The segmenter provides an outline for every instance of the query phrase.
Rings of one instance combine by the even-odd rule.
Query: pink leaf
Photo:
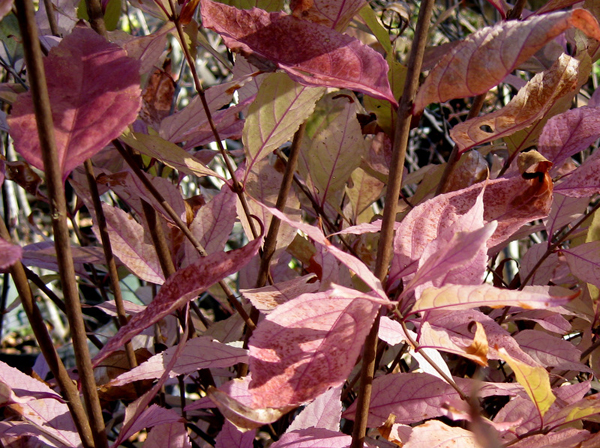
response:
[[[126,52],[119,47],[108,42],[91,29],[78,26],[53,49],[44,61],[53,119],[58,156],[64,180],[73,169],[105,147],[111,140],[119,136],[124,129],[135,120],[141,105],[140,81],[137,62],[127,56]],[[44,170],[30,92],[20,94],[14,105],[9,122],[16,149],[32,166]]]
[[[150,432],[142,448],[163,448],[167,447],[180,448],[193,448],[185,426],[182,422],[172,422],[170,423],[163,423],[156,426]]]
[[[116,350],[138,333],[187,303],[195,297],[223,278],[236,272],[247,263],[257,252],[261,242],[260,237],[242,248],[225,253],[220,253],[201,259],[197,262],[185,268],[181,269],[167,279],[157,295],[144,311],[132,317],[128,324],[122,327],[118,332],[104,347],[93,360],[95,367],[111,353]]]
[[[318,291],[320,287],[320,281],[309,283],[307,282],[315,278],[315,274],[310,274],[305,276],[261,288],[249,289],[241,289],[240,294],[252,303],[255,308],[263,312],[267,313],[273,310],[279,305],[295,298],[302,294],[309,293],[314,293]]]
[[[589,198],[572,198],[559,194],[555,194],[551,210],[546,223],[546,227],[548,235],[552,235],[562,227],[573,222],[581,217],[586,210],[589,202]],[[524,277],[522,273],[520,277]]]
[[[298,415],[286,431],[286,433],[311,428],[317,428],[326,429],[332,431],[338,431],[340,427],[340,422],[342,410],[341,395],[341,385],[330,389],[318,397],[311,403],[306,406]]]
[[[247,363],[248,358],[247,350],[226,345],[206,337],[196,337],[187,342],[186,347],[182,350],[169,374],[171,378],[181,375],[185,375],[201,369],[230,367],[239,363]],[[109,386],[118,386],[139,380],[159,378],[165,372],[165,366],[169,364],[177,347],[171,347],[166,350],[153,356],[145,362],[110,382]]]
[[[498,84],[520,64],[526,61],[547,43],[571,27],[579,28],[590,36],[600,40],[600,29],[596,20],[588,11],[581,9],[571,11],[550,13],[540,16],[533,16],[521,21],[503,21],[492,27],[486,27],[470,35],[441,59],[420,88],[415,101],[414,111],[420,111],[433,102],[444,102],[451,99],[478,95],[487,91]]]
[[[533,330],[523,330],[514,337],[521,348],[544,367],[555,367],[562,370],[573,370],[577,372],[593,372],[589,368],[580,362],[581,351],[575,347],[572,343],[561,338],[558,338],[541,331]]]
[[[579,429],[571,428],[556,432],[552,432],[542,435],[540,434],[534,435],[512,445],[513,448],[559,448],[584,446],[586,445],[581,443],[590,437],[589,431]]]
[[[543,287],[527,287],[522,291],[516,291],[496,288],[486,284],[472,286],[458,285],[447,285],[440,288],[429,288],[424,291],[413,307],[412,312],[417,312],[431,310],[454,310],[474,308],[484,306],[495,308],[506,306],[516,306],[526,309],[543,309],[551,307],[564,305],[574,298],[577,294],[570,297],[552,297]]]
[[[280,439],[271,446],[271,448],[349,448],[352,440],[351,436],[346,435],[341,433],[320,428],[309,428],[284,434]]]
[[[313,226],[299,222],[293,221],[284,214],[275,208],[271,208],[262,204],[260,205],[283,221],[295,228],[302,231],[310,238],[327,249],[335,257],[353,271],[373,290],[384,304],[390,303],[388,297],[383,290],[380,282],[363,262],[352,255],[344,252],[331,244],[326,238],[321,230]]]
[[[1,19],[8,14],[11,10],[14,0],[0,0],[0,19]]]
[[[313,399],[331,387],[341,384],[352,369],[379,307],[366,294],[338,286],[325,292],[303,295],[280,306],[258,325],[250,341],[250,368],[254,375],[249,389],[254,398],[254,408],[278,408],[300,404]]]
[[[1,238],[0,239],[0,253],[2,253],[2,257],[0,260],[0,271],[4,271],[14,264],[22,258],[22,248],[19,246],[11,243]]]
[[[216,443],[215,448],[253,448],[253,444],[256,433],[256,429],[244,432],[243,432],[234,425],[227,419],[216,439]]]
[[[596,151],[579,167],[573,171],[555,186],[555,191],[569,197],[578,198],[588,198],[596,193],[600,192],[600,157]]]
[[[421,425],[414,427],[407,443],[403,447],[408,448],[441,447],[457,446],[463,448],[483,448],[477,441],[474,433],[458,427],[451,427],[437,420],[432,420]]]
[[[32,378],[0,361],[0,396],[2,405],[8,405],[22,419],[31,424],[32,433],[36,436],[49,437],[54,443],[58,442],[68,447],[79,447],[81,442],[67,406],[59,395],[42,382]],[[16,403],[13,407],[10,403]]]
[[[346,88],[360,91],[376,98],[386,99],[392,103],[397,104],[391,91],[387,77],[388,66],[382,56],[352,37],[340,34],[326,27],[301,20],[283,13],[269,13],[259,9],[241,10],[208,0],[202,0],[201,9],[204,26],[219,33],[230,48],[256,60],[266,60],[276,67],[285,71],[295,80],[306,85]]]
[[[595,285],[600,286],[600,241],[592,241],[572,248],[561,251],[565,257],[573,275],[584,281]]]

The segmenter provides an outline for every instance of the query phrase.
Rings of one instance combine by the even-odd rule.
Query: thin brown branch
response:
[[[23,307],[25,311],[41,351],[52,373],[55,377],[68,406],[83,444],[85,448],[91,448],[95,446],[88,420],[81,402],[77,388],[69,376],[61,360],[58,355],[41,313],[33,297],[27,278],[24,266],[19,261],[9,269],[18,292]],[[12,240],[3,220],[0,220],[0,236],[8,242]]]
[[[402,176],[409,135],[413,104],[418,87],[421,69],[434,2],[433,0],[423,0],[421,4],[413,42],[409,58],[405,83],[397,114],[397,118],[393,144],[393,152],[390,170],[381,232],[378,247],[375,274],[383,283],[387,273],[392,254],[392,246],[398,201],[402,184]],[[369,334],[366,339],[363,351],[363,362],[356,414],[352,438],[352,448],[362,448],[365,439],[377,350],[379,319],[378,315]]]
[[[253,237],[258,239],[259,233],[255,226],[249,206],[244,193],[244,187],[237,178],[234,167],[232,165],[224,148],[207,102],[205,92],[197,72],[194,60],[189,51],[179,16],[177,15],[175,5],[173,0],[169,0],[169,4],[172,12],[171,19],[175,25],[184,54],[186,60],[191,72],[195,88],[201,100],[206,116],[208,122],[215,139],[218,150],[222,158],[231,177],[234,192],[237,194],[249,224]]]
[[[50,103],[34,14],[33,3],[29,0],[16,0],[15,2],[23,43],[40,143],[50,202],[51,217],[60,276],[67,308],[67,315],[72,335],[76,363],[81,383],[92,434],[96,448],[103,448],[108,446],[101,406],[99,400],[91,362],[78,292],[67,224],[67,213],[61,169],[58,159]]]

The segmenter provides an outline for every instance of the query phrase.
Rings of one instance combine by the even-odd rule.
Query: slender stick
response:
[[[196,239],[187,226],[159,192],[152,184],[139,167],[133,157],[123,146],[120,141],[114,139],[113,143],[133,171],[152,195],[161,205],[192,244],[201,256],[205,257],[207,254],[200,242]],[[248,327],[253,329],[257,326],[250,318],[227,284],[222,280],[218,283],[226,295],[230,303],[242,317]]]
[[[61,172],[54,135],[53,121],[42,58],[35,21],[33,5],[30,0],[16,0],[15,2],[25,53],[43,161],[50,201],[51,217],[60,276],[67,308],[67,315],[72,335],[74,351],[92,434],[96,448],[108,447],[101,407],[99,401],[91,362],[78,292],[66,218],[67,214],[65,196]]]
[[[402,176],[408,141],[414,99],[417,91],[425,47],[433,8],[434,0],[423,0],[421,4],[414,39],[409,58],[405,84],[398,111],[393,145],[393,153],[387,190],[386,200],[376,262],[375,275],[383,282],[387,273],[392,254],[392,247],[398,200],[402,184]],[[366,339],[363,354],[363,363],[351,448],[362,448],[365,439],[376,357],[379,325],[379,314],[369,334]]]
[[[173,15],[170,18],[175,24],[185,57],[191,72],[196,90],[201,100],[209,124],[215,138],[218,150],[222,157],[225,163],[233,184],[233,191],[237,194],[245,214],[248,220],[250,228],[254,238],[258,238],[259,233],[255,226],[244,192],[243,186],[238,180],[233,167],[222,144],[222,142],[212,116],[206,97],[205,92],[196,70],[195,62],[190,53],[187,45],[182,27],[173,0],[169,0],[169,4]]]
[[[87,159],[84,163],[89,188],[92,199],[99,231],[112,289],[114,295],[118,321],[120,327],[127,324],[127,318],[120,286],[116,263],[113,253],[105,215],[104,215],[97,185],[91,160]],[[125,343],[126,356],[128,360],[129,366],[132,369],[137,366],[137,362],[131,341]]]
[[[81,402],[77,388],[69,376],[56,350],[41,313],[33,297],[24,268],[20,261],[10,267],[10,273],[16,286],[23,307],[26,313],[41,351],[65,398],[83,444],[87,448],[94,448],[94,442],[88,420]],[[11,241],[10,235],[3,220],[0,220],[0,236],[7,241]]]
[[[297,131],[294,136],[281,185],[279,191],[275,207],[283,213],[291,187],[294,180],[294,175],[299,157],[300,153],[300,149],[306,127],[306,122],[304,122]],[[265,286],[268,277],[270,261],[275,251],[278,233],[282,221],[273,215],[263,247],[263,251],[261,259],[261,263],[256,286],[258,288]]]

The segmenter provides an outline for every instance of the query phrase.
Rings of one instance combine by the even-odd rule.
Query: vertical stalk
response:
[[[392,247],[398,200],[402,184],[402,176],[409,135],[413,104],[418,87],[423,57],[433,8],[434,0],[422,0],[414,38],[408,62],[408,68],[403,92],[399,106],[394,137],[392,158],[381,232],[378,247],[375,274],[383,283],[387,273],[392,254]],[[366,434],[367,424],[375,366],[376,352],[378,338],[379,320],[379,314],[369,334],[366,339],[363,354],[363,363],[361,373],[361,379],[354,425],[351,448],[362,448]]]
[[[94,442],[88,420],[81,402],[77,388],[69,376],[56,350],[41,313],[33,297],[23,265],[19,262],[10,267],[10,272],[18,292],[22,304],[41,351],[65,398],[80,437],[85,448],[94,448]],[[12,240],[3,220],[0,221],[0,236],[7,241]]]
[[[57,154],[50,103],[34,14],[33,3],[29,0],[15,0],[17,14],[21,31],[31,87],[32,96],[50,201],[51,217],[60,276],[63,288],[67,310],[67,316],[71,330],[77,367],[81,383],[92,434],[96,448],[108,447],[101,407],[99,401],[86,337],[71,251],[69,232],[66,220],[67,214],[62,175]]]

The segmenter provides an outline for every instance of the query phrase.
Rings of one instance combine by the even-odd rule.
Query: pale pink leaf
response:
[[[302,294],[309,293],[314,293],[318,291],[320,287],[320,281],[309,283],[309,280],[315,280],[315,274],[308,274],[308,275],[272,285],[253,289],[241,289],[240,294],[252,303],[255,308],[265,313],[272,311],[279,305],[295,298]]]
[[[581,9],[565,12],[555,12],[538,16],[533,16],[521,21],[503,21],[492,27],[486,27],[470,35],[441,59],[431,72],[420,89],[415,100],[414,111],[421,111],[430,103],[447,101],[451,99],[478,95],[487,91],[498,84],[520,64],[526,61],[547,43],[568,29],[574,27],[579,28],[591,37],[600,40],[600,29],[596,20],[588,11]]]
[[[562,250],[561,252],[565,257],[573,275],[584,281],[595,285],[600,286],[600,241],[592,241],[572,248]]]
[[[557,253],[553,253],[548,256],[536,270],[527,285],[546,285],[555,276],[555,272],[559,265],[559,258]],[[520,277],[524,280],[536,265],[542,256],[544,256],[548,248],[547,242],[533,245],[527,249],[527,251],[520,261]]]
[[[380,282],[363,262],[352,255],[342,251],[336,247],[324,236],[323,232],[316,227],[289,219],[285,214],[274,208],[271,208],[261,204],[263,207],[283,221],[295,228],[303,232],[314,241],[323,246],[335,257],[353,271],[377,294],[382,303],[386,304],[389,303],[389,299],[383,290]]]
[[[549,235],[554,235],[554,233],[564,226],[572,223],[581,217],[586,210],[589,202],[589,198],[573,198],[560,194],[555,194],[551,210],[546,222],[546,228]],[[522,273],[520,277],[524,277]]]
[[[299,5],[298,9],[291,5],[293,15],[301,19],[306,20],[326,26],[340,32],[344,31],[352,19],[362,7],[366,5],[365,0],[314,0],[309,8],[304,7],[305,3],[301,1],[295,2]]]
[[[342,433],[321,428],[310,428],[297,431],[289,432],[281,436],[279,440],[271,445],[271,448],[349,448],[352,440],[351,436]]]
[[[592,373],[591,369],[580,362],[581,351],[570,342],[541,331],[533,330],[524,330],[513,336],[521,348],[544,367],[555,367],[561,370],[573,370],[579,372],[587,372]]]
[[[0,260],[0,271],[6,270],[11,266],[19,261],[22,257],[22,248],[19,246],[11,243],[1,238],[0,239],[0,253],[2,253],[2,257]]]
[[[555,187],[555,191],[569,197],[578,198],[588,198],[596,193],[600,192],[600,157],[597,150],[579,167],[570,173],[560,182]]]
[[[347,234],[360,235],[367,233],[376,233],[381,231],[382,222],[381,218],[370,223],[365,223],[349,227],[339,232],[335,233],[331,235],[343,235]],[[394,225],[394,229],[397,230],[401,223],[397,221]]]
[[[338,431],[340,428],[340,422],[342,410],[341,395],[342,387],[338,386],[330,389],[318,397],[301,411],[286,431],[286,433],[311,428],[320,428],[332,431]]]
[[[570,110],[549,119],[545,125],[539,138],[538,151],[551,162],[553,163],[550,173],[555,175],[567,159],[585,149],[600,137],[600,109],[593,107],[584,107],[586,106]]]
[[[292,138],[299,127],[312,113],[316,103],[323,94],[326,89],[308,87],[297,83],[284,73],[275,73],[268,76],[261,85],[255,100],[250,107],[244,126],[242,139],[248,162],[247,173],[252,172],[254,164],[258,162]]]
[[[364,293],[338,286],[325,292],[303,295],[280,306],[258,325],[250,340],[250,368],[254,375],[249,389],[254,398],[254,408],[280,408],[291,405],[297,405],[313,399],[331,387],[337,386],[343,382],[352,369],[377,312],[380,306]]]
[[[58,31],[59,35],[64,36],[70,33],[75,26],[78,20],[77,15],[77,8],[80,3],[76,0],[55,0],[52,2],[52,6],[50,14],[54,14],[54,18],[58,27]],[[40,34],[45,35],[44,37],[40,36],[42,40],[52,34],[52,31],[50,27],[48,16],[49,13],[44,2],[42,2],[36,12],[35,19],[40,31]]]
[[[35,379],[0,361],[0,380],[2,405],[7,405],[23,419],[32,425],[34,435],[41,435],[59,443],[68,447],[79,447],[81,442],[68,407],[60,396],[44,383]]]
[[[248,389],[251,379],[251,373],[245,377],[241,378],[236,378],[220,386],[218,390],[226,394],[230,397],[243,405],[250,407],[252,404],[252,396]],[[205,397],[185,407],[185,412],[198,409],[212,408],[216,407],[213,401],[209,397]]]
[[[133,274],[146,281],[161,285],[164,281],[164,275],[155,248],[150,242],[145,240],[144,236],[145,232],[141,224],[137,223],[128,213],[116,207],[103,203],[102,207],[107,223],[113,253]],[[94,231],[97,232],[97,227],[94,227]]]
[[[209,202],[200,208],[190,226],[190,230],[204,248],[207,254],[211,254],[223,251],[227,242],[236,220],[236,195],[227,184],[224,184],[220,192]],[[188,265],[198,259],[199,255],[197,251],[186,238],[184,245]]]
[[[190,339],[177,358],[169,374],[170,379],[180,375],[186,375],[201,369],[230,367],[239,363],[247,363],[248,357],[247,350],[226,345],[203,336]],[[165,372],[165,366],[169,364],[172,359],[177,347],[171,347],[166,350],[153,356],[143,363],[111,381],[109,386],[119,386],[138,380],[159,378]]]
[[[413,307],[412,312],[416,312],[432,310],[461,310],[483,306],[495,308],[507,306],[516,306],[526,309],[543,309],[566,304],[576,296],[559,297],[551,296],[543,287],[526,287],[523,291],[518,291],[496,288],[486,284],[476,286],[460,285],[447,285],[440,288],[431,287],[424,291]]]
[[[589,431],[579,429],[571,428],[556,432],[552,432],[542,435],[540,434],[534,435],[512,445],[513,448],[555,448],[580,447],[582,442],[589,438],[590,434]]]
[[[243,432],[228,420],[226,420],[221,430],[216,438],[216,443],[215,448],[253,448],[253,444],[256,433],[256,429],[244,432]]]
[[[446,447],[455,446],[463,448],[484,448],[477,442],[475,434],[459,427],[451,427],[437,420],[432,420],[421,425],[414,427],[408,441],[404,446],[406,448]]]
[[[563,335],[567,333],[571,330],[571,323],[561,315],[549,310],[530,310],[526,311],[521,311],[512,315],[509,314],[505,321],[529,320],[537,323],[546,330]]]
[[[193,448],[184,423],[177,421],[179,422],[162,423],[154,427],[150,432],[142,448],[163,448],[167,447],[180,448]]]
[[[137,61],[127,57],[126,51],[107,41],[90,28],[76,27],[72,33],[63,39],[59,46],[53,48],[44,62],[52,113],[59,162],[64,180],[73,169],[105,147],[111,140],[118,137],[125,128],[135,120],[141,105],[139,67]],[[13,107],[9,122],[16,149],[30,164],[39,169],[44,169],[31,96],[31,92],[20,94]]]
[[[385,99],[396,105],[396,101],[391,91],[387,77],[388,65],[382,56],[356,39],[349,36],[340,34],[330,28],[301,20],[283,13],[269,13],[259,9],[241,10],[207,0],[201,0],[201,7],[203,25],[219,33],[230,48],[256,60],[265,60],[265,64],[270,64],[287,72],[293,79],[306,85],[345,88],[357,90],[374,97]]]
[[[571,92],[577,87],[579,61],[563,53],[549,70],[536,74],[511,100],[508,105],[487,115],[470,119],[457,125],[451,129],[450,136],[457,145],[461,153],[475,146],[484,144],[514,133],[529,126],[548,112],[558,99]]]
[[[93,361],[96,366],[111,353],[120,348],[135,335],[186,304],[195,297],[220,280],[238,271],[256,255],[262,239],[258,238],[242,248],[225,253],[218,253],[206,258],[202,258],[197,262],[185,268],[181,269],[167,279],[154,299],[144,311],[132,317],[128,323],[120,329],[114,337],[110,339]]]

